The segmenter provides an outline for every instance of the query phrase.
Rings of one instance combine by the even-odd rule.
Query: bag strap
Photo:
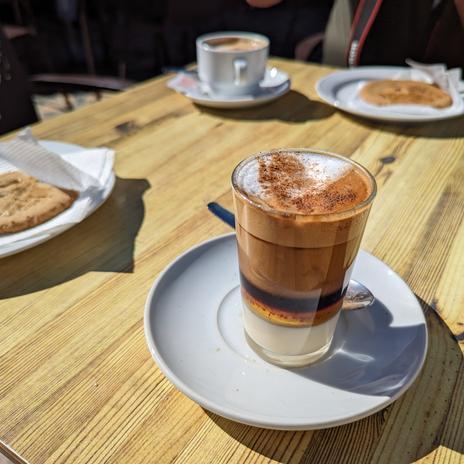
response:
[[[357,66],[359,63],[363,47],[366,39],[382,4],[384,0],[360,0],[355,11],[354,19],[352,25],[350,38],[346,52],[346,62],[348,66]]]

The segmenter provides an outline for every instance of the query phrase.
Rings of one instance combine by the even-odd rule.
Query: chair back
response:
[[[6,37],[0,25],[0,135],[35,122],[38,120],[32,101],[30,92],[29,81],[18,60],[10,42]]]

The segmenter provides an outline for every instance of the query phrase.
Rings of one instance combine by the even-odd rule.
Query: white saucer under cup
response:
[[[168,81],[167,85],[199,105],[206,107],[221,109],[243,109],[258,106],[269,103],[279,98],[288,92],[291,86],[291,82],[287,73],[275,67],[266,67],[265,74],[263,80],[259,82],[258,87],[255,92],[245,95],[224,95],[216,93],[202,84],[196,71],[185,72],[175,76]],[[189,85],[184,85],[186,80]]]
[[[205,408],[219,415],[245,424],[272,429],[303,430],[329,427],[348,423],[375,413],[395,400],[409,388],[421,369],[427,350],[427,329],[424,315],[416,298],[405,282],[385,264],[365,251],[360,251],[351,277],[367,286],[374,294],[376,301],[370,309],[342,312],[329,353],[320,361],[304,368],[286,369],[268,363],[259,357],[247,344],[243,329],[235,233],[229,234],[205,242],[187,251],[167,267],[154,284],[147,299],[144,324],[147,344],[159,368],[178,389]]]

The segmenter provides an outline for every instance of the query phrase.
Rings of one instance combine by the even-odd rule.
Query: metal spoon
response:
[[[345,296],[343,300],[343,304],[342,308],[348,310],[352,310],[363,309],[369,306],[374,302],[375,298],[368,288],[359,282],[355,280],[351,279],[348,286]]]
[[[375,298],[371,292],[362,284],[355,280],[351,279],[348,286],[343,302],[343,309],[350,310],[354,310],[366,308],[374,302]],[[235,229],[235,218],[233,213],[219,205],[217,202],[210,202],[207,206],[210,211],[216,216],[228,225]]]

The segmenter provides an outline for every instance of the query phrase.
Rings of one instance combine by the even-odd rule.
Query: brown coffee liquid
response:
[[[205,42],[207,46],[215,50],[220,51],[238,51],[236,52],[255,50],[263,48],[265,45],[264,41],[258,40],[239,37],[222,37],[208,40]]]
[[[259,316],[273,323],[290,326],[309,326],[324,323],[336,315],[341,307],[369,211],[369,205],[361,206],[373,192],[374,184],[367,172],[344,158],[329,155],[306,152],[279,152],[260,155],[239,165],[233,175],[236,227],[243,299],[248,306]]]

